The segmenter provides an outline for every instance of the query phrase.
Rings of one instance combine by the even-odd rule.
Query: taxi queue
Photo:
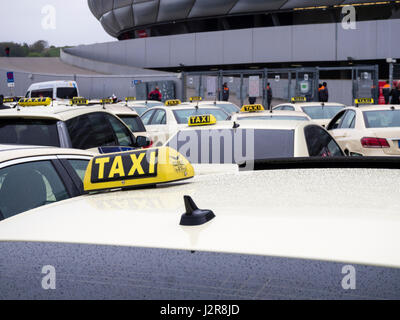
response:
[[[204,170],[204,164],[213,167],[213,172],[224,172],[229,167],[216,164],[234,165],[251,170],[251,162],[273,158],[350,156],[400,156],[400,105],[374,105],[373,99],[357,99],[354,107],[337,104],[307,103],[304,97],[294,97],[290,104],[276,106],[271,110],[265,110],[261,104],[245,105],[230,114],[213,101],[202,101],[201,97],[192,97],[188,103],[176,99],[148,106],[146,102],[138,101],[133,97],[127,97],[124,102],[109,99],[89,100],[78,96],[65,103],[46,98],[6,98],[5,102],[12,108],[0,111],[0,199],[8,199],[0,203],[0,220],[43,205],[74,197],[91,190],[91,185],[95,183],[97,189],[127,187],[133,177],[143,179],[147,185],[172,180],[178,174],[179,180],[190,178]],[[24,194],[31,195],[20,201],[21,188],[25,188]],[[143,106],[147,109],[140,115],[135,109]],[[162,167],[162,154],[167,164]]]

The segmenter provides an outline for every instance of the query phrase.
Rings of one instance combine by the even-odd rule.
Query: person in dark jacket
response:
[[[400,83],[398,83],[396,87],[394,87],[391,91],[391,104],[400,104]]]
[[[270,84],[268,81],[266,89],[267,95],[267,105],[268,109],[271,109],[272,96],[272,90],[270,86]]]
[[[224,101],[228,101],[229,99],[229,86],[228,88],[226,81],[223,85],[222,92],[222,100]]]
[[[321,83],[320,82],[318,89],[318,101],[321,102],[322,102],[321,92],[323,89],[323,87]]]
[[[328,102],[329,98],[329,94],[327,86],[327,84],[328,83],[324,82],[323,81],[320,93],[320,96],[321,102]]]
[[[10,109],[10,107],[3,105],[4,100],[4,96],[2,95],[0,95],[0,110],[6,109]]]
[[[148,96],[149,100],[160,101],[162,100],[162,95],[158,87],[154,87],[156,88],[154,90],[150,92]]]

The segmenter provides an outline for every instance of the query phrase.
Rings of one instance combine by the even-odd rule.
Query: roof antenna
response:
[[[184,200],[186,212],[181,216],[180,225],[185,226],[197,226],[202,225],[213,219],[216,215],[210,210],[204,209],[206,210],[200,209],[198,208],[191,197],[185,194],[184,199]]]
[[[234,121],[233,125],[233,129],[239,128],[240,126],[241,125],[235,122],[237,121]]]

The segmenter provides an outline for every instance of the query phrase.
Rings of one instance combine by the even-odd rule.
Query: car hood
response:
[[[29,211],[0,222],[0,241],[30,241],[97,244],[238,253],[335,261],[396,267],[400,267],[400,199],[398,195],[400,176],[400,170],[362,169],[292,169],[200,175],[191,180],[163,185],[157,188],[110,192],[78,197]],[[190,195],[200,208],[213,210],[216,217],[202,226],[180,226],[180,217],[185,210],[183,195]]]

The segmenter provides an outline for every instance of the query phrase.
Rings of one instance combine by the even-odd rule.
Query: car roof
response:
[[[280,110],[275,110],[272,112],[265,110],[266,111],[254,112],[242,112],[234,114],[234,117],[239,117],[244,116],[248,117],[248,116],[252,117],[259,116],[286,116],[298,116],[309,118],[305,113],[300,111]]]
[[[104,107],[106,108],[104,109],[116,115],[134,115],[138,116],[138,113],[129,107],[125,105],[117,104],[106,104]]]
[[[52,147],[40,146],[17,145],[7,144],[0,144],[0,163],[11,160],[29,157],[41,156],[54,155],[66,155],[85,156],[89,156],[91,157],[95,155],[95,153],[88,151],[76,149],[68,149]]]
[[[341,106],[345,107],[347,106],[341,103],[331,102],[304,102],[294,103],[288,102],[290,103],[282,103],[278,105],[277,105],[273,108],[283,105],[287,105],[303,107],[304,106],[322,106],[322,104],[325,106],[329,107],[332,106]]]
[[[352,106],[345,109],[352,109],[364,111],[377,111],[390,110],[394,109],[396,110],[400,110],[400,105],[359,105],[358,107],[354,106]]]
[[[149,110],[158,108],[159,109],[161,108],[167,110],[182,110],[186,109],[186,110],[190,109],[194,109],[196,106],[196,104],[178,104],[180,105],[172,106],[157,106],[150,108],[149,109]],[[211,109],[222,110],[218,107],[214,106],[203,106],[199,105],[198,108],[201,109]]]
[[[103,109],[103,105],[83,106],[68,106],[60,104],[56,104],[53,106],[21,107],[19,110],[16,108],[8,109],[0,111],[0,118],[5,117],[17,117],[15,116],[24,117],[40,118],[49,119],[53,119],[62,121],[66,121],[72,118],[85,114],[95,112],[102,112],[109,113],[113,114],[113,112]]]
[[[255,121],[237,120],[234,121],[230,120],[224,121],[218,121],[215,125],[193,126],[189,126],[179,129],[182,130],[201,130],[232,129],[235,123],[240,125],[239,129],[262,129],[285,130],[291,130],[300,129],[304,127],[313,124],[307,121],[287,120],[253,120]]]
[[[31,241],[93,244],[174,249],[192,251],[223,252],[322,260],[386,266],[400,267],[400,217],[397,210],[400,205],[397,184],[400,178],[400,170],[374,169],[301,169],[256,171],[198,176],[184,183],[171,183],[160,187],[86,195],[52,204],[25,212],[0,222],[0,241]],[[194,201],[200,208],[213,210],[216,217],[205,225],[184,227],[178,223],[185,209],[183,195],[192,195]],[[376,189],[370,185],[380,185],[379,201],[370,201],[376,198]],[[324,181],[329,181],[330,188],[321,188]]]

